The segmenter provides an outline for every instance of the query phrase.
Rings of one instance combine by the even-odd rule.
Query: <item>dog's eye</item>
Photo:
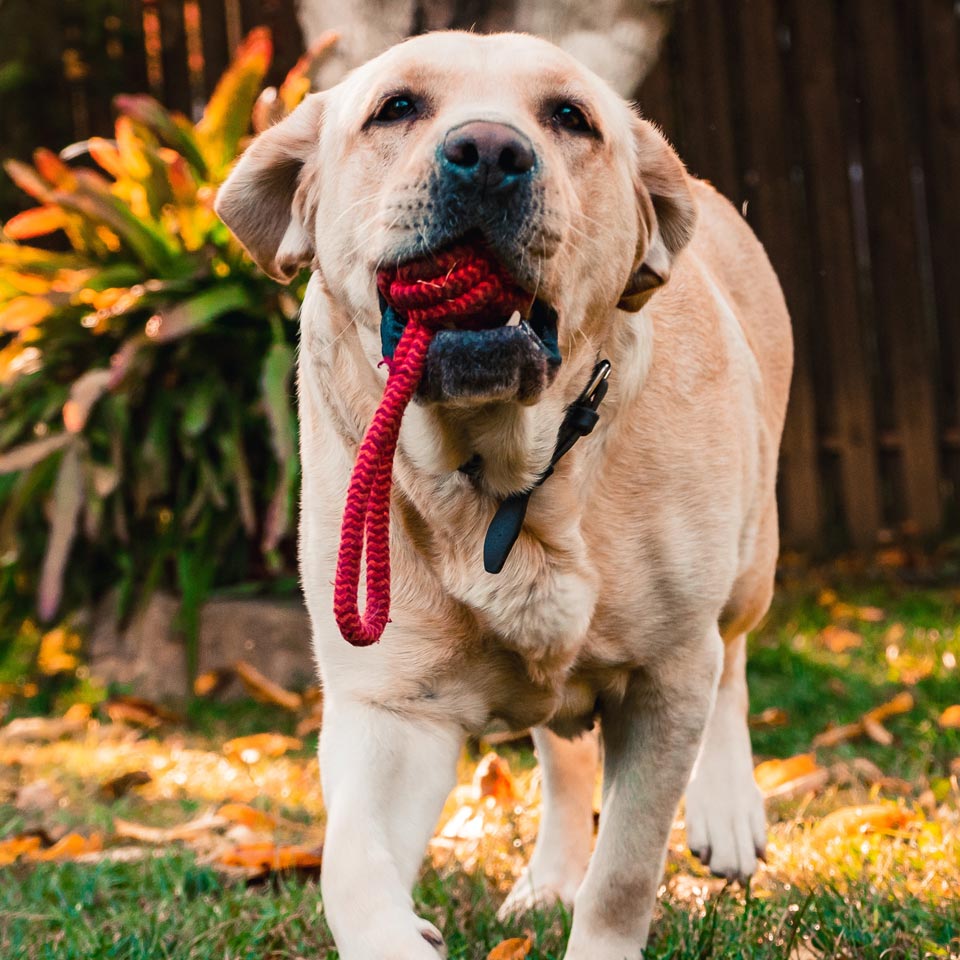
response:
[[[401,94],[390,97],[382,104],[372,119],[378,123],[392,123],[415,116],[418,112],[418,105],[415,99],[409,95]]]
[[[567,102],[562,102],[555,107],[551,117],[552,121],[556,126],[572,132],[581,133],[590,133],[593,129],[582,110],[574,104]]]

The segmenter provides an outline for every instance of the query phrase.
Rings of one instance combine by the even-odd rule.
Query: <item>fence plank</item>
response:
[[[785,501],[782,524],[785,542],[814,544],[822,532],[823,513],[820,494],[816,408],[809,346],[811,331],[809,287],[809,266],[800,248],[800,238],[808,234],[802,210],[798,211],[791,179],[792,160],[789,150],[787,99],[778,44],[777,10],[766,0],[742,0],[736,12],[740,38],[740,98],[750,106],[741,112],[740,140],[743,144],[745,169],[743,178],[750,220],[765,241],[766,250],[780,278],[793,321],[795,345],[795,364],[780,481]]]
[[[208,99],[230,60],[231,56],[227,39],[227,22],[225,0],[199,0],[201,20],[201,34],[204,63],[203,77]]]
[[[274,57],[267,78],[267,84],[278,85],[296,62],[303,50],[303,38],[293,3],[288,0],[241,0],[241,7],[244,33],[256,26],[266,26],[271,30],[274,46]]]
[[[792,5],[793,45],[807,166],[806,179],[813,219],[816,268],[813,287],[816,309],[823,315],[820,327],[827,339],[823,346],[835,402],[835,427],[839,448],[841,485],[840,497],[849,537],[859,547],[874,543],[881,521],[875,423],[867,341],[860,321],[843,118],[840,107],[836,55],[836,26],[833,0],[798,0]]]
[[[182,4],[167,0],[156,5],[160,16],[162,49],[161,59],[164,83],[164,100],[166,105],[189,116],[191,112],[191,92],[189,71],[187,65],[187,43]]]
[[[675,77],[679,85],[678,107],[680,118],[678,137],[681,152],[693,173],[711,180],[723,194],[739,205],[740,188],[736,152],[736,138],[733,131],[725,29],[726,15],[719,4],[708,0],[690,5],[678,18],[675,25],[677,59]]]
[[[957,177],[960,171],[960,25],[958,14],[947,0],[916,0],[916,6],[906,6],[913,16],[921,58],[916,70],[922,82],[923,109],[921,126],[926,164],[926,181],[939,329],[943,350],[942,372],[948,391],[947,421],[954,427],[960,426],[960,272],[957,268],[957,246],[960,235],[960,192],[957,188]]]
[[[858,43],[847,55],[857,55],[861,82],[860,113],[863,124],[864,173],[869,209],[875,309],[887,350],[900,440],[906,518],[922,535],[937,532],[941,523],[940,480],[933,354],[922,318],[923,291],[920,279],[914,201],[911,186],[910,133],[904,100],[904,76],[898,25],[890,0],[885,0],[881,8],[876,0],[855,0],[853,22]]]

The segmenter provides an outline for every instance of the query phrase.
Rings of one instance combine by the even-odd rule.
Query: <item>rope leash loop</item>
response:
[[[430,344],[439,324],[451,321],[465,327],[500,323],[531,299],[497,261],[475,246],[461,245],[377,274],[378,293],[406,322],[391,359],[385,392],[359,447],[344,508],[334,587],[334,615],[342,636],[354,646],[366,646],[378,642],[390,618],[390,559],[389,526],[393,462],[403,415],[421,380]],[[365,552],[366,596],[364,613],[359,612],[359,582]]]

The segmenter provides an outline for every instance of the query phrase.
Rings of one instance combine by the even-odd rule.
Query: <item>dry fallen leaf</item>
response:
[[[782,708],[769,707],[759,713],[749,717],[749,723],[750,727],[754,728],[775,727],[784,726],[789,723],[789,716]]]
[[[94,833],[88,838],[73,832],[67,834],[46,850],[34,851],[28,855],[30,859],[40,862],[45,862],[64,859],[71,859],[87,853],[98,851],[102,849],[102,838],[99,833]]]
[[[245,661],[239,660],[234,663],[233,669],[248,691],[254,698],[262,702],[272,703],[293,711],[298,711],[302,705],[302,697],[298,694],[285,689],[265,676],[253,666]]]
[[[832,653],[839,654],[851,649],[859,648],[862,644],[862,637],[856,632],[831,624],[818,634],[819,641]]]
[[[901,691],[893,699],[870,710],[858,722],[834,727],[829,727],[813,739],[812,744],[815,748],[830,747],[865,734],[881,745],[890,745],[893,741],[893,737],[881,722],[888,717],[909,712],[914,706],[914,698],[908,691]]]
[[[812,743],[813,748],[831,747],[863,735],[864,731],[862,722],[835,726],[831,726],[813,738]]]
[[[238,803],[228,803],[221,806],[217,812],[218,816],[232,823],[239,824],[253,831],[270,833],[277,827],[277,820],[269,814],[246,804]]]
[[[232,739],[223,745],[223,753],[232,759],[237,759],[247,764],[254,764],[264,757],[279,757],[291,750],[302,748],[302,742],[298,739],[274,733],[262,733]]]
[[[533,945],[532,935],[528,934],[525,938],[511,938],[503,941],[491,949],[487,956],[487,960],[524,960],[529,954]]]
[[[811,752],[794,756],[783,760],[777,759],[766,761],[758,765],[754,770],[755,779],[765,797],[781,796],[798,792],[806,793],[820,789],[825,785],[829,777],[828,771],[817,764],[815,757]]]
[[[21,855],[30,855],[39,849],[41,841],[39,836],[33,836],[15,837],[0,841],[0,867],[14,863]]]
[[[315,707],[312,712],[303,717],[297,724],[295,730],[296,737],[305,737],[320,730],[322,725],[322,704],[319,708]]]
[[[939,726],[944,729],[960,729],[960,704],[956,704],[948,707],[942,712],[938,720]]]
[[[214,696],[224,688],[232,678],[234,671],[226,669],[218,669],[199,674],[194,681],[193,688],[194,694],[199,697]]]
[[[256,843],[238,846],[223,853],[219,860],[225,866],[238,867],[254,871],[279,871],[292,869],[303,870],[318,870],[322,864],[321,852],[297,846],[278,846],[272,843]]]
[[[507,762],[494,752],[489,752],[481,760],[477,767],[474,778],[474,784],[478,791],[480,797],[493,797],[497,803],[506,804],[514,802],[517,798],[514,780]]]
[[[228,821],[217,814],[208,812],[193,820],[170,828],[161,828],[135,823],[118,818],[114,818],[114,830],[118,837],[156,844],[165,844],[177,841],[191,841],[227,825]]]
[[[917,815],[911,811],[893,804],[876,804],[872,805],[840,808],[827,815],[814,827],[813,834],[819,838],[834,837],[850,837],[872,833],[879,833],[899,831],[919,821]]]
[[[102,797],[109,800],[115,800],[128,793],[131,789],[150,783],[152,778],[148,772],[144,770],[130,771],[110,779],[101,784],[99,791]]]
[[[154,729],[165,723],[181,723],[183,718],[179,715],[155,703],[144,698],[129,696],[119,696],[113,698],[103,706],[112,723],[124,723],[149,729]]]
[[[0,743],[45,741],[58,739],[82,732],[86,726],[87,719],[70,718],[66,715],[58,718],[38,717],[26,717],[13,720],[0,729]]]

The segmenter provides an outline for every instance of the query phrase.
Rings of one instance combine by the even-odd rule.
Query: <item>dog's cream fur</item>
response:
[[[665,140],[595,76],[549,43],[522,35],[424,35],[397,46],[305,104],[253,143],[221,191],[217,209],[264,270],[287,279],[307,263],[314,269],[303,308],[299,377],[303,474],[301,541],[302,575],[326,697],[320,753],[328,822],[322,882],[326,915],[344,960],[427,960],[443,950],[440,935],[412,911],[410,892],[466,736],[498,717],[518,728],[532,726],[544,774],[544,813],[538,849],[504,908],[507,914],[554,896],[574,904],[574,921],[566,960],[636,960],[646,940],[672,819],[686,787],[688,840],[716,873],[749,876],[766,834],[746,729],[745,635],[765,613],[771,596],[777,547],[775,471],[792,361],[789,321],[780,288],[763,250],[738,213],[708,185],[689,177]],[[529,137],[542,161],[545,203],[522,267],[559,314],[562,370],[535,404],[412,405],[405,415],[395,468],[392,620],[380,645],[357,650],[340,638],[330,610],[340,516],[357,445],[382,392],[375,279],[377,265],[416,244],[437,144],[448,129],[471,118],[507,122]],[[500,576],[483,573],[482,536],[502,495],[526,487],[548,462],[565,407],[580,392],[598,356],[609,357],[614,369],[598,427],[533,495],[524,531]],[[377,127],[365,123],[381,97],[411,89],[430,106],[416,122]],[[546,121],[543,106],[559,96],[583,103],[601,137],[573,136]],[[600,719],[604,758],[603,812],[592,859],[592,792],[598,748],[586,731],[595,715]],[[478,452],[485,473],[479,487],[456,469]]]

